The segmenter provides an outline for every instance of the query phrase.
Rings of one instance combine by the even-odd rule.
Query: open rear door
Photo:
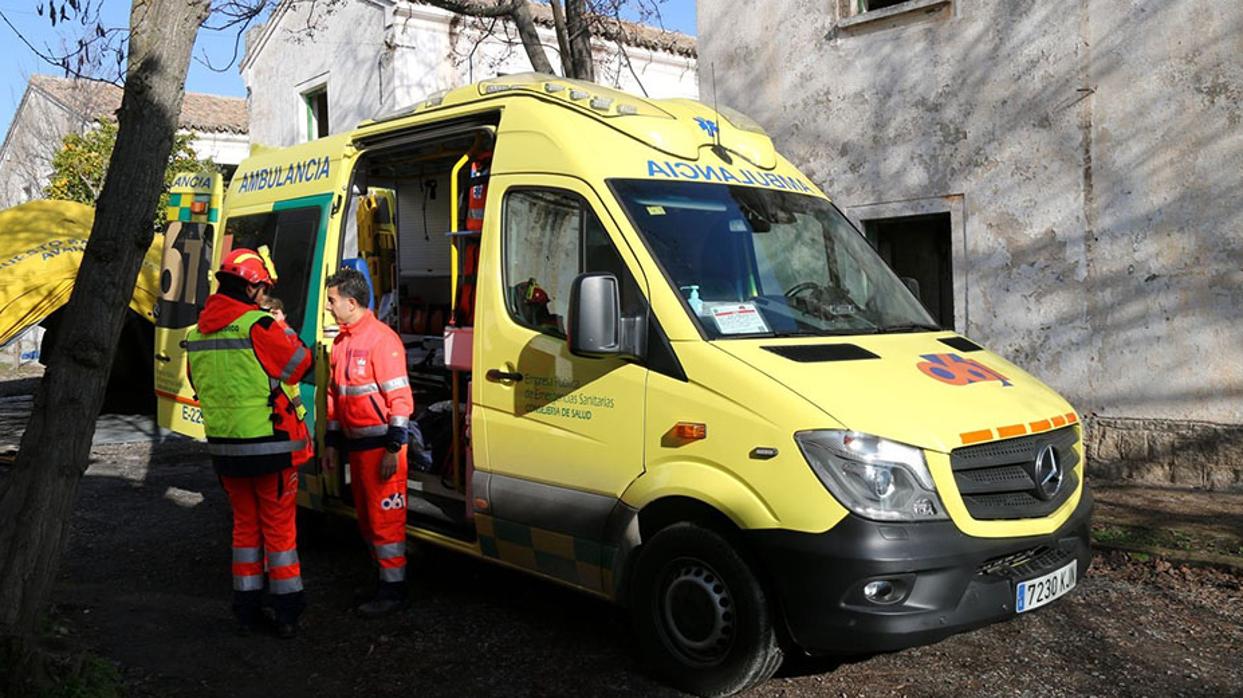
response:
[[[201,411],[188,379],[186,353],[182,345],[190,328],[196,324],[199,313],[211,289],[211,269],[215,268],[219,246],[214,244],[223,201],[223,178],[218,173],[178,174],[171,189],[167,213],[160,283],[160,296],[155,307],[155,385],[158,421],[161,428],[199,439],[204,438]]]

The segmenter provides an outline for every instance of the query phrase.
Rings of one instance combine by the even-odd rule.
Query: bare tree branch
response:
[[[511,17],[521,37],[523,46],[535,71],[550,74],[556,74],[546,54],[528,4],[523,0],[515,0]]]
[[[493,3],[482,0],[422,0],[424,3],[459,14],[474,17],[486,18],[495,17],[511,17],[519,6],[525,6],[525,0],[499,0]]]
[[[554,21],[554,27],[559,47],[563,72],[570,75],[573,71],[573,58],[570,47],[564,12],[560,0],[550,0],[550,5]]]
[[[567,76],[591,81],[595,81],[594,60],[592,45],[592,35],[585,0],[565,0],[565,9],[567,30],[574,69],[573,73],[567,72]]]

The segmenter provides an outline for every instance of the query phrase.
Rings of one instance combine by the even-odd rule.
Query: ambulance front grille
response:
[[[1040,518],[1049,515],[1065,502],[1079,485],[1079,457],[1075,447],[1078,442],[1078,428],[1071,426],[1053,431],[991,443],[960,448],[951,452],[950,456],[956,484],[969,514],[977,520]],[[1052,446],[1063,474],[1061,486],[1053,497],[1047,498],[1039,491],[1033,474],[1037,457],[1045,446]]]
[[[986,561],[979,566],[977,573],[981,575],[1018,580],[1062,566],[1073,557],[1072,553],[1061,549],[1043,546],[1033,548]]]

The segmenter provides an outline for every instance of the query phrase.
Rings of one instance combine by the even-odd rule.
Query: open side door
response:
[[[204,438],[201,411],[187,376],[187,356],[182,344],[190,328],[194,326],[211,288],[210,270],[215,268],[220,248],[215,242],[223,201],[223,178],[219,173],[178,174],[171,189],[167,212],[160,283],[160,296],[155,306],[155,386],[158,422],[161,428],[199,439]]]

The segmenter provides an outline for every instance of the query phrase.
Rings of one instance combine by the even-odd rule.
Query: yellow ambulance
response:
[[[874,653],[924,643],[1037,609],[1071,590],[1089,565],[1090,496],[1084,483],[1082,427],[1072,406],[1025,371],[952,331],[941,329],[835,205],[779,153],[761,127],[740,113],[683,99],[653,100],[550,75],[503,76],[436,95],[349,132],[284,149],[258,151],[240,166],[224,193],[217,177],[185,177],[170,206],[156,352],[156,385],[164,427],[201,436],[201,419],[179,344],[212,284],[210,271],[231,247],[269,247],[288,321],[317,353],[317,371],[300,386],[321,445],[328,355],[336,329],[324,303],[324,278],[346,264],[370,277],[373,308],[405,341],[423,447],[411,463],[407,504],[409,537],[522,570],[626,605],[650,663],[675,686],[704,695],[727,695],[768,679],[788,654]],[[313,464],[301,475],[301,506],[351,516],[348,471],[322,472]]]

